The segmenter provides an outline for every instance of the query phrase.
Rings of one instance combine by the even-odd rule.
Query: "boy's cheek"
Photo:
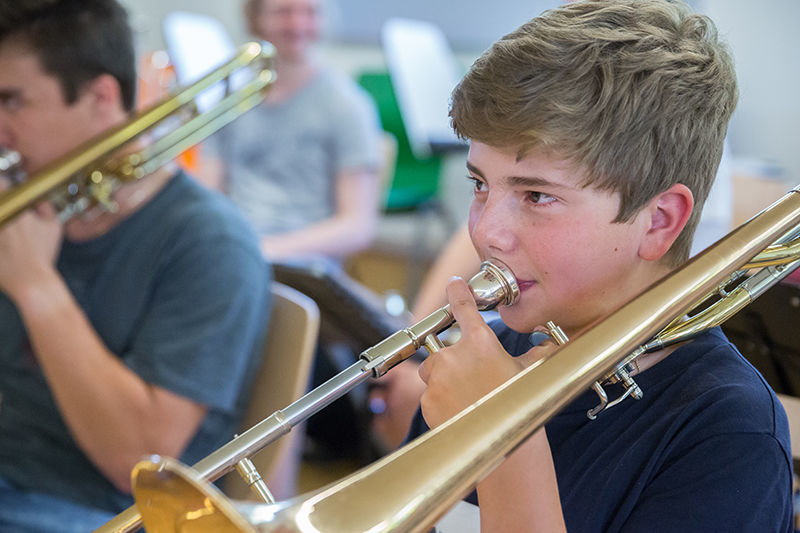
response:
[[[547,322],[547,319],[537,322],[538,319],[536,310],[530,309],[525,302],[521,301],[511,307],[505,307],[499,308],[499,314],[504,324],[517,332],[524,333],[532,332],[534,328]]]

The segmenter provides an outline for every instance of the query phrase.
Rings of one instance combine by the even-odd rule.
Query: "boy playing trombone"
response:
[[[699,214],[713,180],[737,94],[733,64],[709,19],[690,13],[684,5],[664,0],[586,1],[551,10],[498,41],[474,65],[453,93],[451,116],[457,134],[472,141],[466,167],[475,190],[469,220],[471,238],[482,260],[499,259],[514,271],[522,291],[517,305],[501,309],[502,324],[484,325],[465,282],[456,279],[448,285],[448,298],[462,330],[462,340],[426,359],[419,371],[427,386],[421,400],[421,413],[430,428],[439,425],[541,357],[549,348],[533,348],[528,335],[539,325],[552,320],[573,338],[686,260]],[[514,452],[496,470],[477,485],[482,531],[791,531],[791,455],[785,414],[765,381],[716,328],[690,341],[640,357],[635,377],[645,394],[640,401],[625,401],[592,421],[585,415],[598,398],[588,390]],[[417,416],[411,435],[426,430]]]

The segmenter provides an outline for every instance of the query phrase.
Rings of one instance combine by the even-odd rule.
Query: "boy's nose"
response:
[[[514,224],[514,218],[510,210],[500,205],[487,203],[482,209],[471,214],[471,233],[474,243],[480,248],[494,252],[503,252],[507,253],[513,250],[517,239]]]
[[[288,14],[288,24],[291,29],[295,31],[308,31],[308,28],[314,24],[314,18],[313,14],[305,10],[297,9]]]
[[[14,150],[18,151],[16,135],[14,133],[14,128],[6,113],[2,110],[0,110],[0,148],[4,148],[10,150]]]
[[[8,130],[2,117],[0,115],[0,148],[12,149],[11,144],[11,136]]]

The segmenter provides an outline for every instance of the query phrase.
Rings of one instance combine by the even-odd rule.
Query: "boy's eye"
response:
[[[15,112],[20,110],[22,106],[23,102],[22,96],[16,92],[0,95],[0,105],[5,111],[10,112]]]
[[[473,186],[473,192],[479,192],[483,190],[485,186],[484,182],[481,180],[473,176],[469,175],[468,174],[467,179],[472,182]]]
[[[556,201],[557,200],[553,197],[544,193],[539,192],[535,191],[528,192],[528,197],[531,202],[535,204],[548,204]]]

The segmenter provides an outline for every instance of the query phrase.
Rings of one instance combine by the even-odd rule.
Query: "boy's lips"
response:
[[[534,280],[522,280],[518,279],[517,282],[520,292],[523,292],[537,284],[538,283]]]

